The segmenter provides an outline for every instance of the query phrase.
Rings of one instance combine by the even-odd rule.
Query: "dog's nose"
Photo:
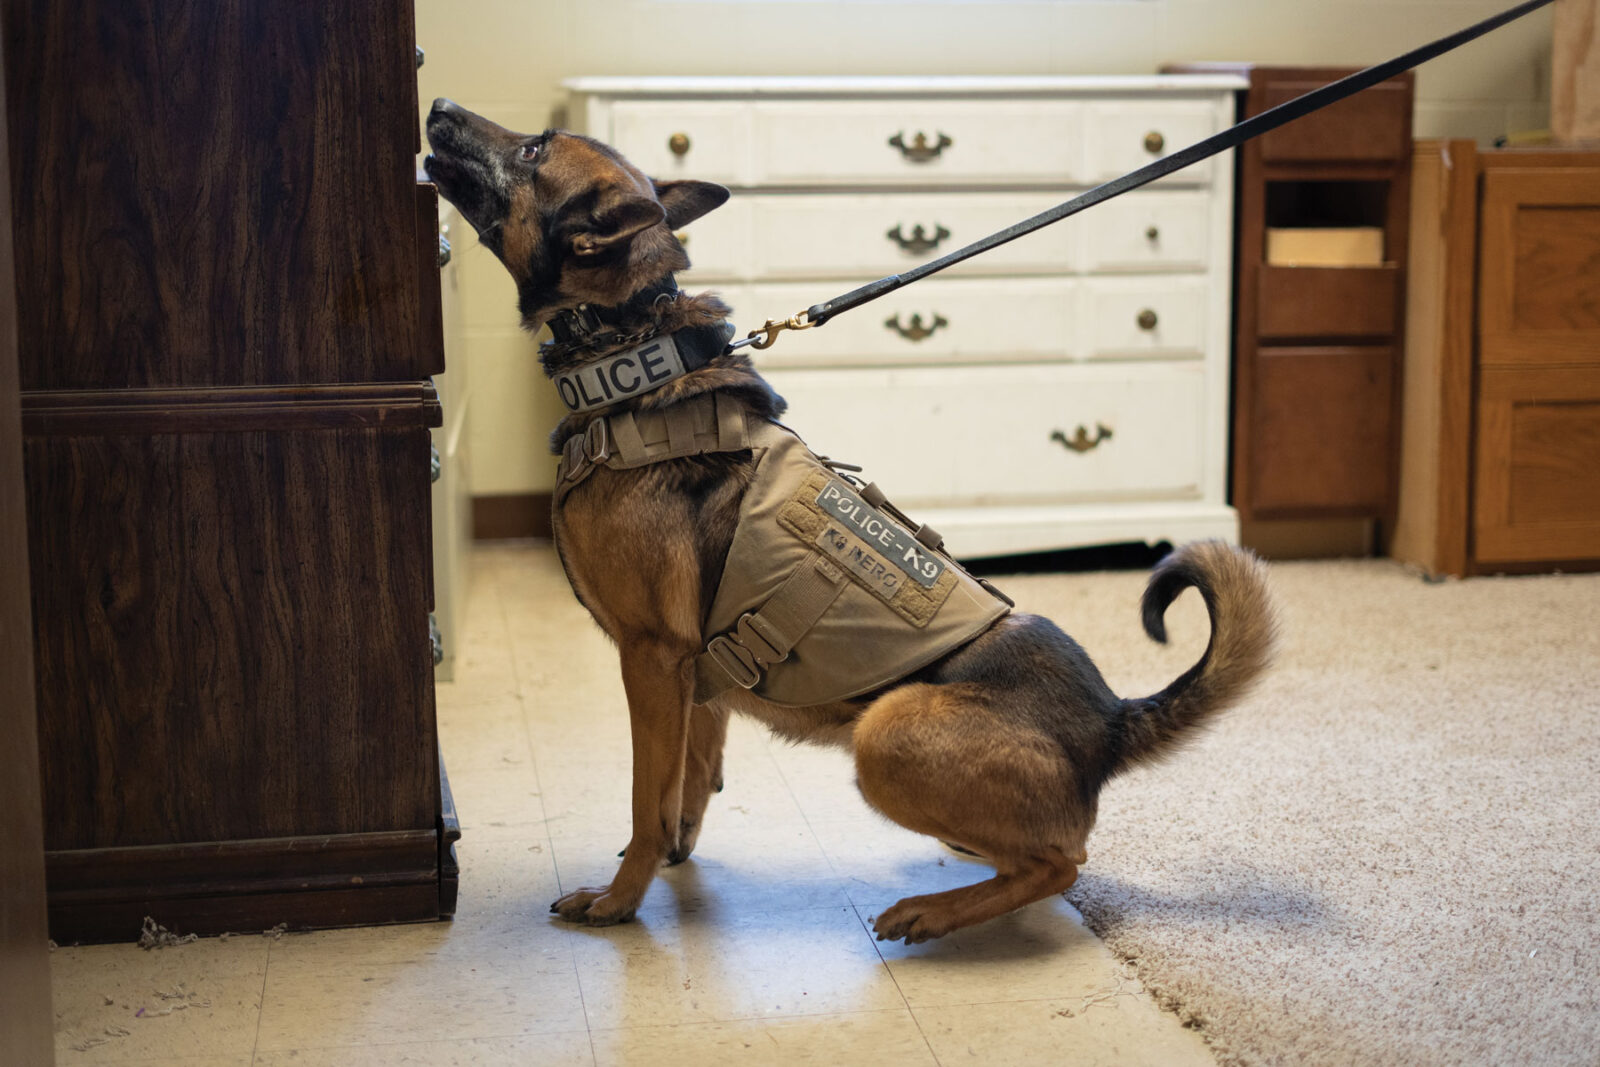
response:
[[[441,97],[435,99],[431,108],[431,114],[446,114],[461,110],[459,106],[454,102],[446,98]]]

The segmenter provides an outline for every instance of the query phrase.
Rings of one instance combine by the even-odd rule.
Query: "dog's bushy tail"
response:
[[[1276,640],[1276,613],[1267,588],[1266,567],[1252,552],[1213,540],[1186,545],[1163,560],[1152,574],[1141,604],[1142,620],[1147,634],[1157,642],[1166,643],[1165,611],[1183,590],[1194,586],[1203,597],[1210,619],[1211,639],[1199,661],[1164,690],[1148,698],[1123,701],[1121,739],[1116,770],[1161,758],[1191,736],[1213,716],[1243,699],[1268,666]]]

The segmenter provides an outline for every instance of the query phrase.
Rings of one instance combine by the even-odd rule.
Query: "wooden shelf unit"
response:
[[[1391,518],[1395,507],[1400,389],[1405,313],[1413,76],[1408,72],[1252,141],[1239,149],[1230,500],[1243,522]],[[1382,262],[1356,266],[1284,266],[1267,261],[1267,230],[1285,226],[1375,227],[1382,230]],[[1204,64],[1169,70],[1235,70],[1249,78],[1239,117],[1247,118],[1353,72],[1343,69]]]

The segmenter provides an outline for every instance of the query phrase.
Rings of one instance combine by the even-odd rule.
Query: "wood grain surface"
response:
[[[34,692],[28,570],[17,362],[13,264],[5,142],[0,138],[0,1064],[49,1065],[52,1061],[53,1036],[49,961],[45,925],[45,881]]]
[[[434,827],[438,806],[431,668],[426,621],[429,578],[427,433],[417,430],[189,434],[32,439],[27,448],[31,549],[53,565],[34,571],[34,594],[46,819],[51,850]]]
[[[417,378],[426,374],[418,342],[418,287],[414,147],[416,121],[412,14],[409,0],[287,7],[272,0],[224,0],[205,4],[128,0],[59,4],[46,0],[5,0],[0,8],[8,33],[7,95],[16,217],[22,383],[25,389],[334,382]]]

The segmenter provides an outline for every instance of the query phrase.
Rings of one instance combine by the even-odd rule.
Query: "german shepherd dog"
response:
[[[721,786],[723,745],[730,711],[751,715],[785,738],[840,746],[853,753],[860,793],[894,823],[976,852],[995,868],[995,876],[968,887],[900,900],[873,921],[878,939],[924,942],[1064,891],[1075,882],[1103,783],[1119,772],[1168,753],[1213,715],[1240,700],[1270,662],[1275,626],[1263,565],[1245,551],[1214,542],[1189,545],[1168,556],[1154,572],[1142,600],[1143,627],[1156,642],[1165,641],[1164,611],[1183,589],[1196,587],[1210,613],[1211,641],[1199,662],[1154,697],[1116,697],[1082,648],[1047,618],[1006,614],[974,640],[903,681],[849,702],[802,708],[776,706],[744,690],[694,705],[693,661],[707,647],[704,627],[755,464],[747,450],[671,460],[622,471],[601,467],[566,496],[552,516],[556,547],[575,594],[618,647],[632,735],[632,836],[611,884],[569,891],[551,906],[562,919],[599,926],[630,920],[662,862],[681,863],[694,849],[710,794]],[[728,190],[700,180],[653,181],[603,143],[566,131],[516,134],[441,98],[429,114],[427,173],[516,280],[522,323],[531,331],[580,304],[610,310],[623,343],[587,349],[559,342],[545,346],[541,360],[550,375],[623,350],[642,336],[722,323],[731,312],[713,293],[639,301],[690,264],[672,232],[724,203]],[[785,407],[741,352],[723,352],[704,367],[607,410],[660,410],[713,390],[735,393],[749,411],[776,420]],[[551,437],[557,449],[598,413],[568,415]]]

